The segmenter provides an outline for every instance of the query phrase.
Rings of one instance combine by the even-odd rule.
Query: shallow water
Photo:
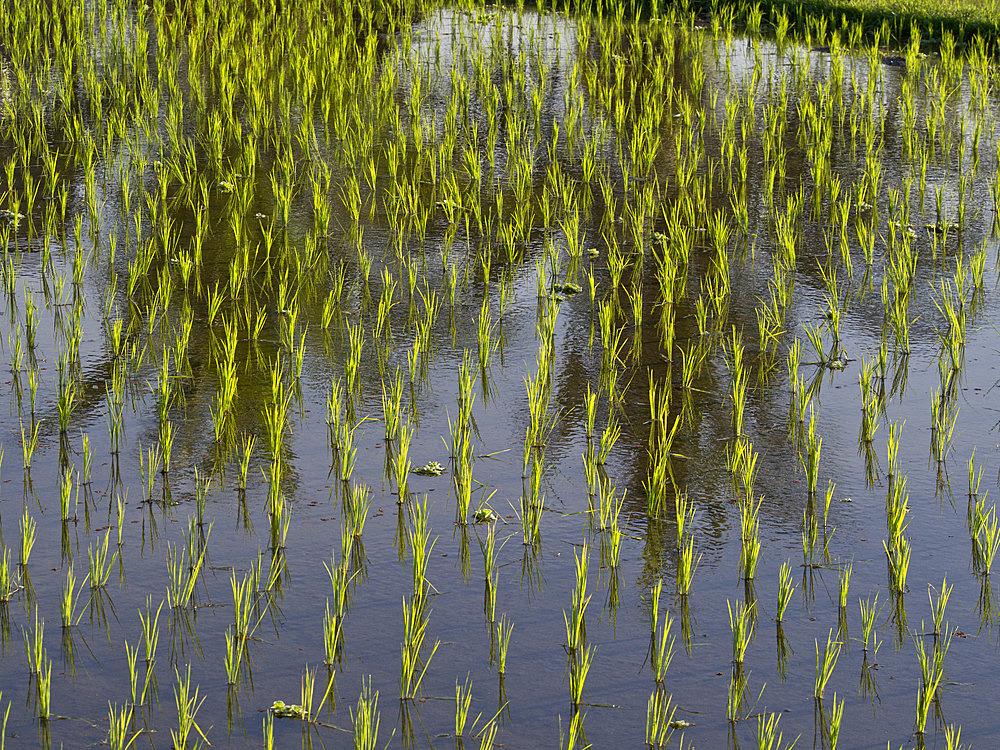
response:
[[[736,224],[719,163],[728,92],[745,92],[760,65],[747,134],[747,235],[735,232],[727,246],[732,291],[723,311],[699,334],[695,304],[714,255],[699,215],[669,351],[662,346],[656,261],[678,193],[676,137],[689,144],[684,112],[675,99],[656,130],[663,138],[648,175],[625,186],[613,112],[606,112],[583,72],[617,36],[595,20],[501,9],[432,9],[372,45],[373,66],[329,63],[354,89],[323,78],[320,54],[340,50],[340,27],[309,6],[278,22],[248,21],[247,39],[272,40],[264,97],[284,125],[267,125],[252,145],[251,77],[226,68],[258,57],[236,38],[229,56],[200,58],[208,98],[191,93],[192,46],[148,19],[150,77],[162,87],[154,115],[138,117],[103,146],[109,115],[81,102],[66,105],[96,142],[93,185],[88,189],[85,140],[60,123],[58,68],[41,52],[27,53],[29,75],[53,65],[39,133],[59,164],[55,190],[47,189],[42,155],[23,168],[9,117],[0,162],[14,161],[5,206],[41,182],[32,211],[6,225],[4,343],[2,530],[16,567],[24,509],[37,522],[37,539],[17,591],[2,612],[2,691],[11,708],[5,736],[12,747],[96,745],[106,738],[108,705],[131,701],[125,644],[143,644],[139,612],[166,599],[168,544],[184,550],[200,481],[211,480],[194,538],[207,551],[190,606],[163,609],[152,691],[135,711],[136,746],[168,747],[176,727],[175,686],[188,669],[199,692],[198,726],[213,746],[261,746],[263,717],[276,699],[298,704],[304,668],[317,674],[315,723],[274,718],[275,746],[348,747],[354,707],[364,680],[380,691],[382,744],[451,747],[455,681],[473,684],[471,716],[498,723],[496,742],[508,747],[553,746],[578,710],[591,746],[644,745],[647,700],[656,686],[650,665],[650,589],[662,578],[661,621],[670,613],[677,646],[662,689],[674,699],[687,747],[750,746],[761,714],[779,711],[785,740],[827,748],[823,727],[835,705],[844,701],[839,747],[945,747],[944,725],[962,726],[962,741],[983,747],[996,735],[997,618],[994,582],[977,570],[968,522],[967,460],[983,468],[980,497],[998,484],[996,240],[993,236],[996,95],[978,112],[968,72],[951,95],[927,170],[924,211],[918,195],[920,157],[904,153],[899,100],[904,72],[842,51],[843,107],[878,120],[883,189],[875,197],[879,233],[869,274],[851,222],[852,275],[833,252],[840,286],[843,367],[813,366],[804,326],[824,323],[827,193],[814,215],[809,160],[798,137],[800,101],[831,80],[835,57],[804,44],[734,36],[665,21],[627,27],[613,73],[651,89],[650,72],[630,60],[632,39],[671,59],[666,84],[704,116],[703,149],[716,163],[708,206]],[[350,327],[361,324],[365,338],[353,408],[357,454],[350,482],[371,487],[371,502],[337,664],[325,666],[322,621],[332,586],[324,564],[341,561],[345,489],[327,420],[331,381],[344,382]],[[497,514],[497,608],[513,625],[505,676],[491,660],[492,628],[484,615],[483,551],[488,524],[457,525],[449,430],[459,399],[459,368],[471,350],[474,402],[472,510],[486,500]],[[684,419],[672,448],[674,483],[698,508],[691,529],[698,564],[688,596],[674,596],[677,562],[673,490],[661,518],[646,513],[650,380],[672,384],[670,419]],[[953,403],[960,409],[950,443],[938,461],[932,450],[930,400],[939,390],[940,280],[985,252],[983,291],[967,291],[968,334]],[[760,561],[753,582],[741,579],[738,499],[726,459],[735,441],[729,392],[733,329],[741,330],[749,379],[744,433],[758,455]],[[426,657],[438,640],[416,700],[398,700],[403,603],[412,595],[412,506],[426,498],[431,536]],[[818,503],[830,479],[837,484],[811,565],[803,565],[802,530],[809,497],[794,430],[786,351],[798,337],[821,444]],[[555,309],[549,414],[539,485],[544,496],[539,543],[525,546],[518,514],[531,486],[521,452],[530,418],[525,379],[536,377],[537,322]],[[602,473],[625,496],[619,522],[624,533],[617,567],[603,565],[607,536],[589,523],[584,399],[588,386],[599,391],[596,444],[612,413],[622,429]],[[894,191],[908,180],[917,261],[911,285],[909,356],[896,353],[881,296]],[[776,250],[773,218],[804,185],[791,296],[769,375],[761,376],[756,310],[768,296]],[[902,425],[898,470],[907,480],[911,558],[905,593],[892,593],[885,563],[886,438],[892,421]],[[955,633],[925,735],[914,734],[920,671],[914,643],[931,623],[930,603],[946,575],[952,590],[945,618]],[[254,631],[236,686],[226,685],[225,637],[235,618],[230,579],[245,576],[259,556],[281,572],[274,586],[255,597]],[[398,366],[404,382],[402,407],[416,428],[409,455],[415,467],[439,460],[443,477],[409,476],[409,499],[400,504],[383,419],[382,387]],[[565,621],[584,544],[590,555],[586,638],[594,653],[581,706],[570,705]],[[276,361],[289,402],[280,487],[289,524],[282,546],[269,533],[266,425]],[[634,254],[625,214],[653,184],[656,210],[643,224],[643,325],[633,331],[630,270],[613,290],[606,233]],[[437,172],[414,156],[411,98],[419,78],[424,149],[445,143],[453,72],[468,85],[454,158]],[[861,360],[876,358],[887,339],[886,409],[873,440],[870,472],[859,444]],[[337,113],[358,97],[357,129],[377,167],[354,227],[343,190],[353,173]],[[77,625],[60,629],[60,597],[70,564],[83,582],[89,551],[108,531],[116,556],[104,590],[81,589]],[[551,152],[574,188],[584,253],[571,259],[558,209],[547,227],[541,217]],[[756,601],[756,630],[741,671],[747,682],[735,723],[727,718],[727,693],[734,670],[727,603]],[[225,322],[236,319],[238,388],[222,441],[212,434]],[[184,108],[177,130],[198,147],[193,187],[172,178],[168,65],[176,67]],[[780,105],[783,78],[787,87],[784,184],[768,202],[763,138],[769,106]],[[172,466],[145,490],[140,458],[162,441],[156,394],[168,346]],[[865,176],[865,142],[853,142],[849,121],[831,133],[830,166],[846,196]],[[20,633],[33,631],[37,611],[52,667],[51,717],[43,722]],[[386,149],[400,138],[409,143],[399,170],[430,214],[423,241],[399,213]],[[447,175],[482,203],[497,235],[447,219],[442,182]],[[931,57],[913,71],[917,141],[926,149],[940,60]],[[225,80],[236,80],[242,137],[229,136],[217,162],[205,136],[226,101]],[[822,702],[812,699],[816,646],[832,630],[843,646]],[[245,244],[259,251],[240,293],[226,296],[211,326],[208,289],[231,289],[230,264]],[[60,473],[83,470],[85,433],[93,453],[92,481],[79,484],[73,521],[60,519]],[[623,346],[617,365],[604,367],[598,307],[616,299]],[[321,162],[330,169],[330,228],[318,233],[309,174]],[[935,189],[949,222],[958,214],[960,174],[965,183],[965,224],[934,254]],[[511,221],[521,202],[535,221],[509,264],[497,228]],[[531,165],[526,202],[515,195],[511,126],[524,132]],[[499,343],[483,376],[477,360],[477,331],[484,299]],[[109,388],[116,366],[125,371],[120,450],[113,453]],[[863,653],[859,603],[878,594],[877,657]],[[285,223],[269,174],[280,183],[282,153],[292,155],[296,188]],[[488,172],[489,95],[506,102],[505,80],[520,104],[501,105],[492,184]],[[432,290],[440,305],[411,383],[409,357]],[[779,566],[790,559],[796,588],[780,628],[774,623]],[[476,193],[460,155],[475,122],[484,187]],[[585,187],[581,154],[589,141],[615,202],[612,220],[597,176]],[[709,352],[689,391],[681,387],[681,355],[703,340]],[[57,405],[60,366],[72,376],[77,401],[62,435]],[[384,339],[374,337],[385,268],[397,283]],[[159,249],[133,294],[128,293],[129,264],[152,237]],[[136,42],[135,12],[110,9],[109,38]],[[113,81],[116,46],[89,35],[103,81]],[[204,262],[185,292],[180,263],[200,235]],[[300,71],[309,70],[334,99],[327,123]],[[347,283],[326,327],[322,307],[343,261]],[[294,348],[284,338],[293,305],[278,290],[288,269],[287,287],[299,291]],[[255,435],[245,491],[239,488],[239,440]],[[173,354],[185,304],[193,318],[185,359]],[[40,424],[31,469],[22,471],[22,432]],[[548,307],[551,283],[575,279],[584,289]],[[259,306],[268,316],[254,341],[241,315]],[[26,330],[28,299],[36,306],[37,345],[29,354]],[[847,609],[837,606],[838,577],[852,565]],[[443,266],[457,268],[456,302],[448,303]],[[299,275],[290,259],[305,257],[314,242],[319,260]],[[119,357],[113,346],[116,319],[131,350]],[[4,92],[17,91],[16,64],[7,60]],[[699,95],[689,75],[695,57],[706,75]],[[165,284],[161,269],[172,278],[167,305],[150,305]],[[974,125],[981,126],[978,169],[971,170]],[[256,156],[253,180],[242,171],[244,148]],[[604,385],[610,370],[619,377],[613,404]],[[72,353],[74,311],[79,311],[78,362]],[[406,289],[409,263],[418,264],[416,292]],[[39,386],[32,410],[28,371],[34,367]],[[220,10],[217,34],[237,23]],[[76,250],[84,258],[78,283],[72,282]],[[526,108],[538,91],[537,126]],[[359,247],[372,260],[367,284]],[[493,258],[486,284],[480,257]]]

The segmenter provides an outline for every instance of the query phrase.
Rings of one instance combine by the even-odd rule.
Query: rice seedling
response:
[[[408,606],[404,599],[403,604],[403,625],[404,637],[401,650],[400,694],[402,699],[406,700],[415,698],[434,654],[441,642],[436,640],[426,657],[420,654],[424,641],[428,624],[423,606],[415,597]]]
[[[732,645],[733,663],[738,667],[743,664],[745,655],[754,634],[754,620],[753,611],[756,603],[745,605],[737,602],[735,608],[735,614],[733,605],[727,601],[732,638]]]
[[[903,539],[896,544],[890,547],[887,543],[883,542],[887,557],[889,569],[889,586],[895,592],[905,592],[910,555],[910,546],[907,540]]]
[[[312,721],[315,713],[313,709],[316,669],[311,669],[306,665],[301,680],[300,691],[299,716],[302,720],[307,722]],[[317,713],[322,707],[322,703],[316,709]]]
[[[572,660],[578,650],[586,643],[586,609],[592,595],[587,593],[587,583],[589,563],[589,549],[585,543],[579,556],[574,550],[574,556],[576,575],[576,584],[572,592],[572,602],[570,612],[563,611],[566,631],[566,648]]]
[[[658,688],[653,690],[647,702],[646,719],[646,730],[645,735],[647,748],[655,749],[666,746],[673,731],[673,719],[677,706],[673,706],[670,696],[667,696]]]
[[[666,673],[672,660],[674,651],[675,637],[671,635],[672,619],[668,613],[657,638],[654,625],[651,659],[654,676],[658,684],[664,684]],[[653,599],[658,599],[658,589],[663,583],[659,581],[655,590],[657,594]]]
[[[839,578],[838,595],[838,605],[841,610],[846,609],[847,603],[848,590],[853,569],[853,565],[849,564],[841,569]]]
[[[741,665],[737,664],[732,671],[727,689],[727,721],[732,727],[752,711],[751,701],[752,697],[748,687],[750,674],[744,671]]]
[[[806,441],[806,450],[804,454],[800,454],[800,461],[806,473],[807,484],[810,497],[815,495],[818,482],[818,467],[822,443],[822,437],[815,434],[815,413],[811,408],[809,422],[805,437]]]
[[[176,731],[171,728],[171,736],[174,748],[180,750],[188,748],[190,741],[197,745],[201,745],[197,738],[201,737],[201,742],[208,744],[208,740],[196,720],[197,714],[205,700],[205,696],[200,696],[198,685],[192,690],[191,683],[190,664],[184,676],[180,675],[179,671],[175,669],[176,684],[174,688],[175,703],[178,719],[178,727]]]
[[[916,705],[916,731],[917,735],[924,735],[928,714],[944,675],[941,659],[943,659],[943,652],[939,653],[937,646],[931,654],[927,654],[922,639],[918,635],[914,639],[921,671],[921,684],[918,690]],[[946,651],[946,645],[941,648]]]
[[[479,750],[493,750],[496,736],[498,729],[495,716],[481,729],[477,735],[480,741],[479,746]]]
[[[602,433],[597,456],[597,462],[599,466],[604,466],[611,451],[621,434],[621,427],[617,419],[612,417],[608,419],[608,424]]]
[[[139,613],[143,641],[144,659],[148,674],[155,662],[159,633],[159,618],[163,605],[162,600],[154,615],[152,611],[152,597],[148,595],[145,605],[145,615],[141,609]]]
[[[689,593],[694,572],[696,571],[701,559],[701,553],[695,558],[693,550],[693,539],[689,536],[686,544],[681,547],[678,552],[678,561],[676,573],[676,588],[678,595],[685,596]]]
[[[777,605],[777,613],[776,620],[780,625],[795,588],[791,581],[791,567],[790,562],[786,560],[781,566],[779,572],[779,583]]]
[[[877,631],[874,627],[882,608],[878,601],[878,596],[877,592],[873,600],[871,597],[864,600],[859,600],[862,625],[862,639],[863,647],[866,657],[869,651],[869,644],[872,644],[872,661],[876,663],[879,644]]]
[[[357,449],[354,443],[354,430],[357,425],[351,425],[346,419],[341,425],[337,450],[337,456],[339,460],[339,476],[342,482],[349,482],[355,465]],[[401,430],[400,451],[403,442]],[[403,487],[405,491],[405,480]],[[280,462],[271,462],[275,464]]]
[[[36,521],[29,515],[26,505],[23,510],[20,522],[21,539],[19,563],[22,570],[26,568],[36,539]]]
[[[193,555],[191,550],[186,555],[178,553],[176,545],[168,543],[167,548],[167,569],[168,573],[167,604],[171,609],[186,608],[189,604],[195,589],[204,559],[208,533],[206,535],[206,541],[198,555]]]
[[[572,706],[579,706],[582,700],[585,682],[591,666],[595,650],[595,646],[585,645],[571,657],[569,674],[570,690],[570,698]]]
[[[142,732],[132,732],[133,706],[125,705],[120,708],[108,702],[108,746],[114,750],[128,750]]]
[[[961,743],[961,727],[956,727],[952,724],[948,724],[944,728],[946,746],[947,750],[964,750],[967,746]]]
[[[7,68],[11,130],[0,237],[9,251],[0,274],[13,308],[8,364],[28,377],[32,415],[23,419],[22,446],[41,434],[35,408],[55,434],[96,409],[107,422],[112,454],[154,423],[156,438],[143,441],[140,484],[146,501],[162,484],[163,498],[136,529],[154,547],[153,510],[169,514],[176,498],[199,452],[191,428],[210,418],[192,380],[207,349],[219,386],[209,397],[217,477],[235,453],[241,507],[248,521],[254,504],[246,481],[258,428],[270,452],[264,474],[271,545],[279,560],[293,506],[311,519],[300,491],[315,478],[306,456],[316,417],[307,386],[316,371],[345,373],[328,402],[333,474],[361,488],[370,463],[352,409],[378,363],[389,467],[401,500],[400,555],[407,547],[408,475],[417,418],[436,430],[431,391],[417,384],[452,359],[433,362],[438,336],[428,302],[434,291],[448,299],[453,350],[468,332],[471,362],[479,353],[485,425],[509,388],[501,340],[520,345],[518,283],[537,270],[536,367],[529,375],[520,513],[526,560],[543,549],[538,534],[545,492],[566,499],[557,409],[573,401],[564,375],[593,379],[565,349],[581,322],[567,285],[589,286],[593,329],[602,337],[601,385],[612,419],[596,440],[598,392],[583,399],[591,533],[599,529],[602,571],[614,569],[630,503],[604,472],[632,467],[638,431],[621,315],[639,328],[632,361],[655,325],[664,361],[680,338],[683,413],[669,420],[672,379],[657,378],[646,466],[647,542],[670,533],[668,486],[674,486],[678,591],[683,612],[694,569],[693,503],[676,482],[707,454],[702,429],[721,415],[739,439],[749,432],[745,402],[754,354],[730,327],[757,295],[759,394],[763,404],[796,281],[819,281],[823,317],[810,325],[821,364],[837,364],[860,331],[847,305],[878,306],[877,272],[883,271],[884,350],[923,347],[927,321],[914,322],[928,295],[938,308],[941,381],[931,446],[943,474],[955,409],[948,407],[964,334],[972,351],[970,290],[985,253],[966,258],[956,276],[942,272],[959,242],[980,244],[976,212],[999,193],[968,161],[994,140],[988,128],[988,54],[976,52],[973,33],[944,43],[940,62],[922,62],[920,41],[905,47],[898,87],[881,55],[889,30],[862,46],[863,30],[780,10],[717,8],[704,30],[695,30],[693,10],[656,3],[640,24],[625,3],[577,8],[568,22],[553,9],[462,9],[362,8],[351,18],[324,19],[309,7],[291,9],[275,31],[251,14],[235,23],[194,10],[182,19],[158,2],[129,16],[116,7],[71,17],[66,39],[24,47]],[[821,381],[801,376],[799,341],[790,341],[791,427],[811,495],[802,530],[806,565],[819,564],[818,435],[805,436]],[[755,453],[748,439],[727,442],[734,497],[739,499],[741,575],[752,579],[761,550]],[[471,372],[467,389],[460,375],[459,415],[449,427],[459,525],[468,521],[474,484]],[[860,444],[870,446],[886,412],[883,353],[862,363]],[[258,570],[234,585],[233,649],[256,623],[256,591],[281,589],[280,562],[262,576]],[[408,291],[412,414],[403,419],[401,371],[391,374],[398,285]],[[891,457],[886,547],[891,562],[909,551],[900,467]],[[346,596],[334,585],[321,632],[327,661],[341,658]],[[647,714],[647,745],[666,743],[673,706],[658,689]],[[977,484],[968,525],[977,547],[989,547],[993,516]],[[344,550],[353,550],[369,511],[344,487]],[[930,181],[929,234],[909,235],[910,185],[923,191]],[[63,518],[74,517],[72,481],[89,486],[87,449],[78,477],[52,472]],[[86,364],[103,361],[104,348],[112,369],[104,403],[92,404]],[[125,487],[135,468],[110,464],[122,552]],[[496,524],[485,602],[493,642],[497,636]],[[306,330],[319,319],[329,362],[305,357]],[[107,331],[95,360],[85,316],[97,305]],[[898,111],[906,166],[898,170],[885,114]],[[119,64],[102,67],[59,51],[68,40]],[[50,102],[66,134],[59,152],[41,125]],[[476,466],[475,478],[505,490],[502,463]],[[779,623],[794,591],[788,563],[779,574]],[[807,269],[817,229],[828,239],[819,276]],[[177,598],[198,575],[177,549]],[[725,404],[703,392],[728,364]],[[42,38],[27,10],[17,9],[11,28]],[[40,436],[24,460],[41,468],[51,461]],[[210,512],[200,477],[192,494],[200,524]],[[748,34],[745,67],[731,49],[742,21]],[[688,462],[673,454],[672,430],[698,453]],[[573,711],[570,744],[584,746],[582,713]],[[21,579],[0,570],[0,594],[14,595]],[[746,680],[736,680],[731,717],[741,716]],[[84,186],[76,206],[65,178],[79,171]],[[32,358],[62,365],[52,384]],[[425,250],[442,258],[437,282],[426,268]],[[345,556],[334,569],[341,583],[356,574]],[[344,47],[358,24],[378,31]],[[49,315],[57,322],[55,348],[45,340]],[[757,182],[765,203],[756,210],[748,189]],[[156,77],[148,77],[146,48],[155,49]],[[266,393],[271,346],[277,385]],[[378,301],[367,290],[372,275],[383,282]],[[931,253],[936,263],[918,272],[914,261]],[[579,667],[570,691],[584,694]],[[821,519],[827,533],[831,483]],[[905,25],[892,20],[893,44]],[[933,274],[933,292],[916,281]],[[845,569],[837,603],[848,593]],[[710,357],[724,338],[723,358]]]
[[[759,537],[759,518],[760,498],[754,503],[752,496],[741,503],[740,511],[742,532],[740,565],[742,577],[747,581],[754,579],[760,548]]]
[[[745,348],[742,344],[741,337],[734,327],[731,348],[732,361],[730,365],[731,382],[730,395],[732,403],[732,420],[734,435],[739,436],[744,435],[744,417],[746,398],[746,376],[743,363]]]
[[[20,432],[22,440],[23,467],[25,471],[30,473],[31,465],[34,454],[37,448],[40,434],[41,424],[41,420],[33,421],[30,431],[26,433],[23,422],[20,426]]]
[[[496,670],[499,675],[504,675],[506,672],[506,663],[513,627],[513,623],[508,622],[504,613],[496,624]]]
[[[386,440],[394,440],[399,430],[403,384],[399,368],[397,367],[395,376],[389,380],[389,388],[387,389],[384,380],[382,387],[383,394],[382,399],[385,424],[385,434]]]
[[[842,643],[833,639],[833,631],[831,630],[828,635],[822,654],[817,639],[815,643],[816,663],[816,673],[814,685],[814,697],[818,699],[822,698],[827,684],[836,665]]]
[[[38,716],[41,722],[47,722],[51,714],[51,679],[52,663],[44,649],[40,654],[36,676],[37,700],[37,706]]]
[[[73,470],[69,467],[65,467],[60,476],[59,495],[60,501],[61,519],[65,523],[71,520],[70,515],[70,508],[72,496],[73,482]],[[72,520],[76,520],[76,513],[74,508]]]
[[[462,526],[468,524],[469,509],[471,504],[472,486],[472,474],[469,468],[460,468],[456,467],[454,480],[456,501],[456,523]],[[464,465],[469,459],[465,458],[471,450],[467,440],[463,440],[462,456],[461,460]]]
[[[88,549],[90,589],[97,589],[104,588],[111,573],[111,567],[118,554],[117,550],[108,555],[108,548],[110,533],[110,529],[105,532],[103,542],[96,546],[91,544]]]
[[[676,544],[678,552],[683,548],[685,536],[690,536],[696,511],[693,501],[689,499],[687,492],[677,492],[675,496]]]
[[[560,750],[577,750],[581,750],[587,746],[582,724],[584,715],[577,710],[572,713],[568,728],[568,734],[564,736],[560,719],[560,733],[558,746]],[[492,750],[492,740],[490,750]]]
[[[137,666],[139,651],[138,646],[132,648],[126,639],[125,646],[129,675],[131,705],[143,705],[145,702],[145,697],[146,691],[145,686],[140,694],[138,684],[138,673]],[[149,686],[151,671],[147,666],[146,675],[146,686]]]
[[[468,719],[472,698],[472,693],[470,680],[468,676],[463,687],[457,680],[455,689],[456,701],[455,727],[454,736],[459,739],[463,737]],[[478,720],[478,716],[473,722],[473,728]]]
[[[61,434],[65,434],[68,429],[69,420],[76,406],[76,387],[75,380],[67,373],[68,365],[65,358],[60,356],[58,372],[58,389],[59,393],[57,403],[59,427]]]
[[[948,452],[950,446],[952,435],[956,426],[959,409],[941,393],[933,393],[931,401],[931,447],[933,456],[939,464],[943,462]]]
[[[36,607],[34,615],[35,624],[30,636],[27,629],[22,630],[22,635],[28,663],[29,673],[36,676],[43,669],[45,660],[44,641],[44,620],[40,620],[38,611]]]
[[[756,742],[758,750],[790,750],[796,743],[798,738],[787,745],[782,743],[783,734],[778,727],[781,715],[773,713],[761,713],[757,715],[756,730]]]
[[[410,443],[416,427],[408,419],[406,423],[401,425],[399,429],[399,444],[393,458],[393,463],[396,479],[398,498],[400,503],[404,503],[407,497],[408,475],[411,471],[412,465],[408,457]]]
[[[71,627],[77,624],[82,614],[74,616],[75,614],[79,595],[86,581],[81,582],[79,587],[77,587],[72,562],[70,562],[67,567],[66,580],[63,589],[60,601],[61,605],[62,627],[67,628]]]
[[[370,495],[370,490],[365,484],[353,484],[351,488],[351,492],[349,497],[345,494],[346,505],[345,514],[346,525],[349,535],[355,539],[360,540],[367,520],[371,504]]]
[[[974,539],[979,569],[986,578],[990,575],[992,564],[1000,547],[1000,524],[995,503],[986,514],[977,513],[978,518],[975,524],[976,532]]]
[[[824,732],[828,743],[828,747],[832,750],[836,750],[839,740],[840,729],[842,720],[845,700],[841,699],[838,704],[836,693],[833,694],[833,706],[828,721],[824,722]]]
[[[11,553],[9,547],[3,546],[0,552],[0,606],[4,605],[11,600],[16,592],[20,590],[20,577],[15,567],[11,563]]]

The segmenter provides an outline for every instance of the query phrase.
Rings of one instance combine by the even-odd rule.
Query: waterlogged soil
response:
[[[495,720],[497,746],[563,746],[575,713],[592,747],[646,744],[647,701],[658,688],[676,707],[672,746],[756,746],[757,717],[777,712],[785,745],[827,747],[830,716],[842,709],[839,748],[944,746],[946,724],[977,748],[997,737],[997,592],[970,535],[968,462],[972,456],[987,514],[998,491],[998,315],[994,200],[996,71],[989,66],[984,96],[966,68],[936,97],[948,61],[921,55],[915,70],[883,65],[878,51],[817,51],[815,41],[740,36],[673,18],[640,25],[497,8],[428,10],[366,36],[308,6],[275,20],[197,14],[180,21],[158,5],[141,17],[126,9],[77,11],[90,47],[73,97],[60,85],[55,58],[30,50],[9,58],[14,22],[4,29],[4,271],[0,518],[16,589],[0,613],[0,672],[7,747],[91,747],[107,741],[109,706],[133,702],[126,645],[140,648],[134,747],[170,747],[178,728],[177,685],[189,675],[200,738],[217,747],[260,746],[272,703],[300,704],[303,674],[315,669],[314,721],[274,717],[274,746],[348,747],[363,683],[379,691],[379,747],[453,747],[456,681],[473,689],[469,722]],[[742,573],[739,497],[727,458],[736,443],[731,392],[734,330],[741,332],[747,383],[743,432],[756,454],[760,557],[751,581]],[[411,599],[414,504],[426,502],[430,535],[424,677],[414,699],[399,700],[403,605]],[[340,659],[325,665],[324,618],[345,530],[345,491],[368,486],[371,504],[353,559]],[[611,416],[621,430],[599,474],[623,496],[617,564],[590,511],[597,503],[585,474],[587,388],[597,393],[595,447]],[[909,353],[902,352],[882,297],[895,215],[907,200],[915,260],[908,304]],[[886,554],[887,443],[893,422],[901,428],[895,482],[906,476],[910,561],[904,589],[891,585]],[[828,188],[815,192],[804,103],[838,95],[822,131],[842,205],[849,194],[849,270],[840,252]],[[758,312],[770,298],[779,248],[774,226],[800,188],[804,206],[795,222],[791,291],[773,347],[759,344]],[[679,416],[665,506],[649,514],[650,380],[671,392],[669,423]],[[450,448],[466,351],[473,376],[473,492],[468,524],[456,523],[455,463]],[[413,467],[440,461],[441,476],[411,474],[401,503],[383,414],[383,389],[399,369]],[[921,676],[917,642],[933,650],[932,608],[946,578],[951,592],[944,617],[952,637],[924,733],[916,733]],[[589,554],[585,642],[594,650],[580,705],[571,704],[566,616],[572,610],[578,557]],[[657,259],[681,225],[694,237],[675,309],[674,342],[664,347]],[[233,588],[260,558],[264,572],[236,685],[226,678],[226,638],[234,623]],[[552,322],[549,410],[535,468],[523,465],[529,401],[545,319]],[[623,169],[658,59],[672,94],[649,133],[662,139],[644,173]],[[272,534],[267,420],[276,368],[289,408],[281,455],[284,533]],[[820,447],[817,497],[809,501],[803,428],[796,414],[786,355],[796,338]],[[504,675],[497,674],[495,628],[484,614],[484,547],[491,524],[471,522],[480,505],[496,513],[496,617],[512,625]],[[697,562],[688,594],[677,594],[675,489],[697,508],[689,532]],[[964,345],[951,377],[941,284],[963,267]],[[715,311],[706,287],[716,253],[705,227],[714,210],[734,229],[722,252],[732,291]],[[659,689],[651,666],[650,595],[661,580],[660,625],[670,615],[675,653]],[[349,484],[342,483],[327,402],[334,382],[357,448]],[[167,556],[205,551],[189,604],[171,607]],[[237,388],[218,440],[214,426],[227,326],[235,323]],[[134,73],[137,39],[148,37],[148,94],[115,105],[115,66]],[[24,646],[38,619],[51,669],[50,718],[39,720],[39,687]],[[877,363],[883,342],[887,354],[870,387],[885,397],[869,449],[861,442],[863,361]],[[836,269],[840,350],[821,365],[805,326],[833,346],[824,269]],[[729,608],[753,603],[754,630],[741,668],[734,667]],[[145,699],[141,619],[161,604],[158,646]],[[831,634],[842,646],[821,702],[814,699],[816,652]],[[536,543],[524,544],[521,497],[533,495],[531,472],[544,502]],[[91,588],[88,553],[108,536],[113,562],[104,588]],[[725,128],[746,145],[745,176],[725,177]],[[860,209],[856,185],[865,182],[867,141],[877,150],[882,181]],[[943,446],[932,429],[932,398],[944,398],[958,416]],[[784,162],[769,192],[768,119],[777,117]],[[779,567],[789,560],[795,588],[781,625],[776,625]],[[61,627],[61,594],[71,565],[80,591],[70,627]],[[614,304],[621,347],[609,358],[598,311]],[[555,164],[580,221],[572,233],[549,175]],[[142,468],[162,446],[163,421],[173,429],[169,472]],[[683,389],[681,353],[705,345],[706,362]],[[241,129],[215,155],[209,134],[232,112]],[[354,394],[344,392],[353,329],[363,338]],[[711,183],[695,214],[668,226],[672,208]],[[324,77],[316,60],[336,48],[360,59],[329,63],[348,82]],[[261,42],[263,80],[231,78],[258,55],[243,38]],[[879,612],[866,650],[859,602],[877,598]],[[523,203],[533,227],[510,243],[502,235]],[[74,404],[60,431],[60,372],[74,383]],[[396,283],[383,334],[374,335],[386,277]],[[191,147],[189,183],[180,177],[171,133]],[[113,443],[115,372],[124,375],[118,450]],[[246,247],[257,248],[238,292],[230,268]],[[20,567],[23,515],[37,523],[28,563]],[[819,518],[815,549],[803,554],[804,510]],[[871,263],[858,243],[855,221],[876,227]],[[59,477],[73,471],[70,520],[62,520]],[[479,334],[484,308],[495,348],[481,367]],[[194,50],[210,24],[230,53]],[[616,243],[629,260],[618,289],[608,265]],[[455,179],[466,204],[450,219],[445,179]],[[459,146],[439,160],[454,102]],[[289,163],[295,191],[282,214],[280,165]],[[516,150],[528,153],[526,193],[515,187]],[[648,189],[653,209],[634,234],[632,213]],[[94,107],[86,71],[103,81],[103,110]],[[129,271],[147,242],[156,247],[146,272]],[[483,173],[478,189],[462,160],[467,147]],[[645,315],[636,327],[629,295],[639,288]],[[183,357],[175,347],[185,314],[192,318]],[[256,438],[241,488],[241,445]],[[397,178],[388,169],[390,147],[404,149]],[[27,470],[23,447],[37,424],[38,441]],[[165,417],[158,410],[165,360],[169,394]],[[851,566],[846,608],[839,607],[839,580]],[[202,255],[186,283],[181,271],[196,246]],[[309,182],[322,164],[331,177],[322,192]],[[357,218],[350,214],[352,174],[362,197]],[[179,86],[180,119],[169,113],[170,85]],[[396,180],[415,184],[408,213]],[[341,267],[344,291],[323,313]],[[483,229],[468,206],[477,200],[492,229]],[[916,117],[907,125],[900,97],[910,97]],[[55,158],[57,179],[47,184],[44,159]],[[51,72],[51,88],[20,89]],[[732,205],[746,196],[745,232]],[[256,336],[244,316],[266,312]],[[981,288],[969,270],[983,252]],[[422,335],[432,293],[438,309]],[[710,309],[699,331],[698,296]],[[836,483],[823,521],[827,482]],[[557,208],[545,224],[544,196]]]

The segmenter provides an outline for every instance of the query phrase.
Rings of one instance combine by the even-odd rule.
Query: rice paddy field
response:
[[[599,1],[539,6],[408,2],[5,1],[0,18],[0,418],[0,747],[607,748],[990,748],[998,735],[1000,491],[1000,304],[997,299],[1000,204],[1000,69],[977,36],[869,33],[746,4],[697,15],[686,6]]]

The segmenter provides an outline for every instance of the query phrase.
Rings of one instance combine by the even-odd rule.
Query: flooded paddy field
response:
[[[475,4],[257,3],[72,2],[8,4],[0,25],[0,372],[0,714],[6,747],[612,747],[985,748],[997,737],[999,495],[998,70],[978,39],[912,39],[902,47],[818,20],[795,30],[781,13],[721,9],[707,20],[675,6],[638,21],[627,4],[532,9]]]

